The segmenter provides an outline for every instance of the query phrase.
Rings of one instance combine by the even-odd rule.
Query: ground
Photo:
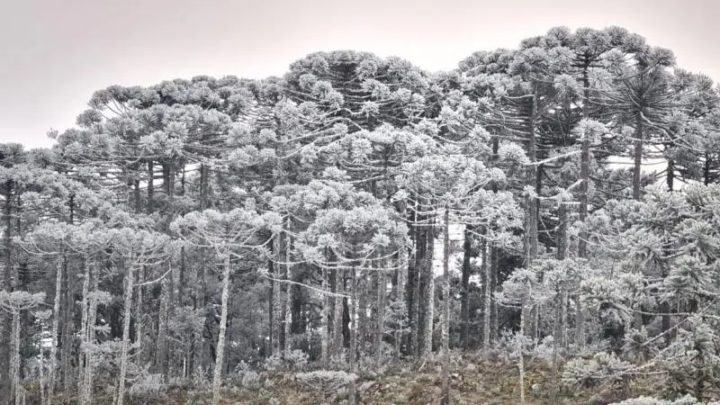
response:
[[[520,404],[517,366],[501,361],[489,361],[477,357],[465,356],[454,364],[452,371],[451,395],[453,404],[464,405],[481,405]],[[356,385],[360,404],[374,405],[403,404],[439,404],[441,391],[440,367],[435,363],[413,364],[387,370],[380,375],[363,375]],[[559,405],[568,404],[601,405],[641,395],[657,395],[658,387],[653,387],[653,382],[643,379],[629,383],[623,390],[616,387],[594,387],[590,388],[564,387],[558,391],[553,388],[554,372],[546,365],[536,363],[527,365],[526,384],[526,405]],[[237,384],[228,384],[224,391],[222,404],[244,404],[251,405],[340,404],[347,403],[347,390],[340,389],[325,393],[300,383],[294,373],[270,373],[261,375],[261,381],[256,387],[244,388]],[[209,404],[209,394],[205,391],[176,387],[169,392],[163,403],[194,404]]]

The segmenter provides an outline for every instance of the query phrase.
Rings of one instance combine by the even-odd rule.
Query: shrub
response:
[[[357,375],[340,371],[320,370],[318,371],[300,373],[296,374],[295,379],[299,384],[312,389],[321,391],[325,394],[334,393],[347,386],[357,379]]]

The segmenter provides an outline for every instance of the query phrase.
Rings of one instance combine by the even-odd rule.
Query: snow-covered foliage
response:
[[[299,385],[359,402],[363,378],[372,378],[402,363],[432,373],[439,366],[441,403],[448,403],[460,377],[451,373],[460,349],[518,367],[517,402],[542,390],[528,367],[551,368],[553,395],[564,395],[561,385],[583,390],[615,390],[628,397],[636,381],[655,378],[668,400],[639,397],[620,404],[695,404],[720,398],[720,311],[716,302],[720,294],[720,93],[709,78],[676,68],[672,53],[620,28],[570,30],[562,27],[523,41],[518,48],[474,53],[451,72],[428,73],[399,58],[352,51],[318,52],[292,63],[284,76],[257,80],[200,76],[144,86],[112,86],[95,92],[74,128],[54,133],[53,149],[25,151],[20,145],[0,144],[0,332],[0,392],[18,403],[77,398],[79,403],[139,401],[169,401],[168,391],[187,383],[202,391],[212,378],[213,404],[221,402],[224,382],[260,392],[291,372]],[[651,160],[666,166],[652,173],[644,163]],[[630,169],[620,168],[618,161],[632,162]]]

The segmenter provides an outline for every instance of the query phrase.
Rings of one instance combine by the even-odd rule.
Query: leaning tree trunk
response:
[[[224,258],[223,276],[222,283],[221,308],[221,316],[218,335],[218,340],[216,352],[216,356],[213,379],[213,392],[212,405],[218,405],[220,398],[220,391],[225,348],[225,342],[228,312],[229,289],[231,264],[230,266],[230,253],[225,251]]]

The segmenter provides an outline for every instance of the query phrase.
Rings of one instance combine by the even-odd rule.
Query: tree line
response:
[[[708,399],[719,386],[718,285],[717,258],[720,248],[720,92],[709,77],[677,68],[672,51],[648,45],[643,37],[620,28],[570,30],[561,27],[524,41],[515,49],[475,52],[451,71],[430,74],[402,59],[352,51],[318,52],[292,63],[284,76],[256,80],[200,76],[146,86],[112,86],[95,92],[74,128],[52,133],[52,148],[26,150],[19,144],[0,144],[0,186],[3,236],[0,287],[0,365],[0,398],[13,405],[35,397],[42,403],[126,403],[129,397],[177,382],[212,383],[213,404],[220,402],[223,378],[244,369],[308,367],[359,373],[396,363],[437,358],[441,365],[443,403],[451,402],[450,362],[453,351],[483,351],[518,362],[521,401],[525,400],[524,366],[527,358],[550,358],[560,380],[583,385],[614,377],[619,385],[649,369],[663,373],[676,391]]]

